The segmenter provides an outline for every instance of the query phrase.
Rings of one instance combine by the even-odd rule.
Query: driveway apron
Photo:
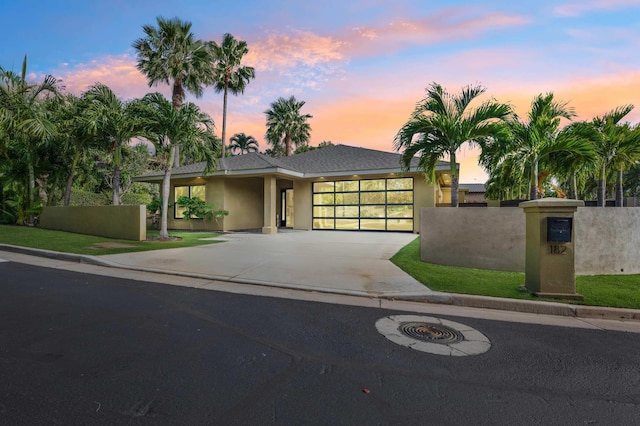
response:
[[[397,267],[389,260],[397,251],[417,237],[416,234],[337,231],[288,231],[270,235],[255,233],[228,233],[214,239],[224,242],[214,244],[185,248],[101,256],[100,258],[115,264],[129,267],[210,277],[216,279],[259,283],[309,289],[330,290],[376,295],[385,294],[428,293],[428,289]]]

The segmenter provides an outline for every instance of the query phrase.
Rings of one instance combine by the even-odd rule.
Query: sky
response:
[[[311,146],[325,141],[393,152],[393,139],[423,96],[425,88],[435,81],[454,94],[467,85],[483,85],[487,90],[480,100],[493,99],[511,104],[519,116],[525,116],[535,95],[552,91],[557,99],[576,109],[576,120],[589,120],[628,103],[638,105],[625,119],[634,124],[640,122],[640,0],[572,0],[524,2],[512,1],[353,0],[310,2],[285,0],[257,1],[181,0],[124,0],[102,1],[23,0],[3,3],[0,19],[0,67],[19,72],[25,54],[28,58],[28,72],[35,82],[48,73],[62,80],[67,91],[78,95],[97,82],[108,85],[122,99],[133,99],[157,90],[170,97],[168,86],[149,87],[146,77],[137,70],[133,41],[144,36],[142,25],[156,25],[156,17],[175,18],[191,22],[195,38],[220,42],[225,32],[247,42],[249,51],[243,63],[256,68],[256,78],[249,83],[243,95],[228,97],[227,135],[243,132],[256,138],[262,150],[269,148],[265,140],[265,112],[277,98],[293,96],[306,103],[301,112],[311,114]],[[483,183],[488,177],[477,163],[479,149],[466,146],[458,153],[462,183]],[[209,87],[201,98],[186,97],[212,116],[221,134],[222,96]]]

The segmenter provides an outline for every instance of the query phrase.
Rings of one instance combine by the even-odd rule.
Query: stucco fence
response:
[[[420,214],[420,255],[422,261],[436,264],[518,272],[525,272],[525,214],[521,208],[505,208],[490,207],[469,209],[457,208],[422,208]],[[577,275],[618,274],[640,274],[640,208],[608,208],[580,207],[574,215],[575,270]]]
[[[65,206],[46,207],[40,216],[40,227],[47,229],[52,229],[99,236],[120,239],[139,241],[146,240],[146,205],[125,205],[111,206]]]

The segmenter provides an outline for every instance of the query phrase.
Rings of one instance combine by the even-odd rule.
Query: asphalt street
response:
[[[382,317],[408,313],[374,308],[227,293],[51,269],[13,262],[0,262],[0,425],[83,425],[348,424],[435,424],[440,425],[483,424],[631,425],[640,423],[640,335],[634,333],[517,323],[451,315],[438,317],[472,327],[490,338],[491,350],[476,356],[454,357],[420,352],[389,341],[376,330],[375,323]]]

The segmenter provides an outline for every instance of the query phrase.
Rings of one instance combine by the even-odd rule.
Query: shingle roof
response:
[[[320,173],[360,172],[382,170],[401,170],[400,154],[340,144],[298,154],[288,157],[276,158],[260,153],[252,153],[219,159],[217,169],[218,173],[226,171],[238,171],[261,170],[273,168],[288,170],[295,172],[315,174]],[[196,163],[172,169],[172,176],[188,175],[202,173],[205,168],[205,163]],[[142,177],[158,177],[162,174],[155,172]],[[448,167],[448,163],[440,161],[437,166],[444,168]],[[412,170],[417,166],[418,160],[414,159],[412,163]]]
[[[483,184],[466,184],[462,183],[459,185],[460,189],[466,189],[471,193],[484,193],[486,192],[485,185]]]
[[[298,171],[306,173],[344,172],[374,170],[401,169],[400,159],[401,155],[399,154],[345,145],[340,144],[302,153],[289,157],[283,159],[289,166]],[[413,164],[414,168],[418,160],[414,160]]]

